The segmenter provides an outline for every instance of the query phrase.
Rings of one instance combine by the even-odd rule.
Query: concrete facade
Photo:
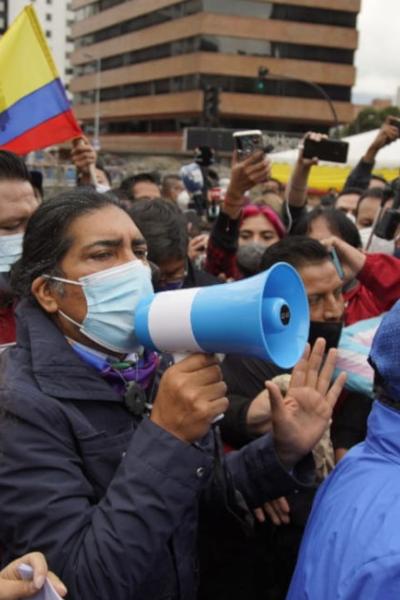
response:
[[[310,128],[325,131],[332,125],[332,113],[326,100],[301,79],[321,85],[333,102],[340,123],[352,120],[351,88],[355,81],[354,55],[358,42],[356,18],[360,8],[360,0],[223,0],[71,0],[76,17],[71,33],[76,46],[71,58],[76,71],[70,86],[77,116],[90,127],[97,109],[100,114],[100,135],[102,147],[128,151],[133,145],[147,151],[153,139],[163,151],[175,152],[184,127],[202,124],[203,90],[207,84],[220,88],[219,123],[223,128],[256,128],[300,133]],[[256,93],[255,84],[260,65],[269,70],[265,93]],[[301,81],[286,81],[280,77],[296,78]],[[101,102],[95,102],[97,88]]]

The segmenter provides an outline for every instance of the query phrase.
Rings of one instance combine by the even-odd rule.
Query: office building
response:
[[[71,33],[76,47],[72,57],[74,76],[71,86],[77,116],[90,127],[96,115],[100,118],[101,147],[109,150],[162,152],[177,151],[182,147],[182,128],[201,125],[203,121],[204,91],[208,87],[220,89],[218,126],[229,129],[258,128],[273,131],[303,132],[311,128],[326,131],[333,123],[332,109],[322,92],[301,80],[307,80],[319,85],[332,101],[340,124],[352,120],[351,89],[355,79],[354,56],[358,40],[356,22],[361,0],[71,0],[76,17]],[[260,67],[268,71],[268,76],[261,84],[257,79]],[[294,78],[300,81],[285,80],[280,77]]]

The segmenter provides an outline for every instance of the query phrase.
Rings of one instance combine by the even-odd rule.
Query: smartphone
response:
[[[349,143],[341,140],[324,139],[317,141],[307,137],[304,141],[303,157],[311,159],[316,157],[322,160],[341,163],[346,163],[348,154]]]
[[[335,267],[339,277],[343,280],[344,278],[344,271],[341,263],[339,259],[336,251],[335,248],[332,248],[329,253],[332,261]]]
[[[238,158],[240,161],[245,159],[255,152],[259,150],[265,151],[264,150],[263,136],[261,130],[250,130],[246,131],[241,131],[233,133],[233,136]]]
[[[400,119],[392,116],[389,116],[388,119],[388,123],[392,126],[396,127],[398,130],[400,136]]]

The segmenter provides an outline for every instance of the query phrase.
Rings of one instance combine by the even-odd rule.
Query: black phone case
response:
[[[337,140],[325,140],[317,141],[307,138],[304,143],[303,157],[310,159],[316,157],[320,159],[333,162],[346,163],[347,159],[349,146],[348,142]]]

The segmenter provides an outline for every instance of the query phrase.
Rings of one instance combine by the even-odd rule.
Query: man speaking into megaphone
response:
[[[22,257],[13,268],[12,283],[20,298],[16,346],[2,355],[0,377],[0,402],[7,425],[1,428],[2,460],[0,464],[0,534],[4,562],[35,547],[44,549],[52,569],[58,573],[68,588],[71,600],[86,598],[130,600],[162,599],[191,600],[196,597],[196,529],[199,504],[206,501],[211,511],[223,502],[228,488],[234,486],[250,509],[310,483],[313,475],[307,455],[326,427],[343,382],[343,375],[330,387],[335,355],[332,351],[320,372],[324,342],[318,341],[311,353],[308,349],[293,371],[292,383],[285,399],[271,386],[273,432],[222,459],[216,450],[213,420],[227,409],[226,389],[217,358],[209,351],[197,352],[159,374],[159,356],[151,349],[143,351],[135,333],[136,310],[151,294],[151,272],[147,262],[145,240],[128,215],[108,195],[82,190],[65,193],[39,207],[27,226]],[[288,323],[287,309],[281,303],[271,325],[280,328],[276,315]],[[146,402],[142,409],[126,400],[140,397],[141,392]],[[266,289],[278,292],[260,284],[260,298]]]

